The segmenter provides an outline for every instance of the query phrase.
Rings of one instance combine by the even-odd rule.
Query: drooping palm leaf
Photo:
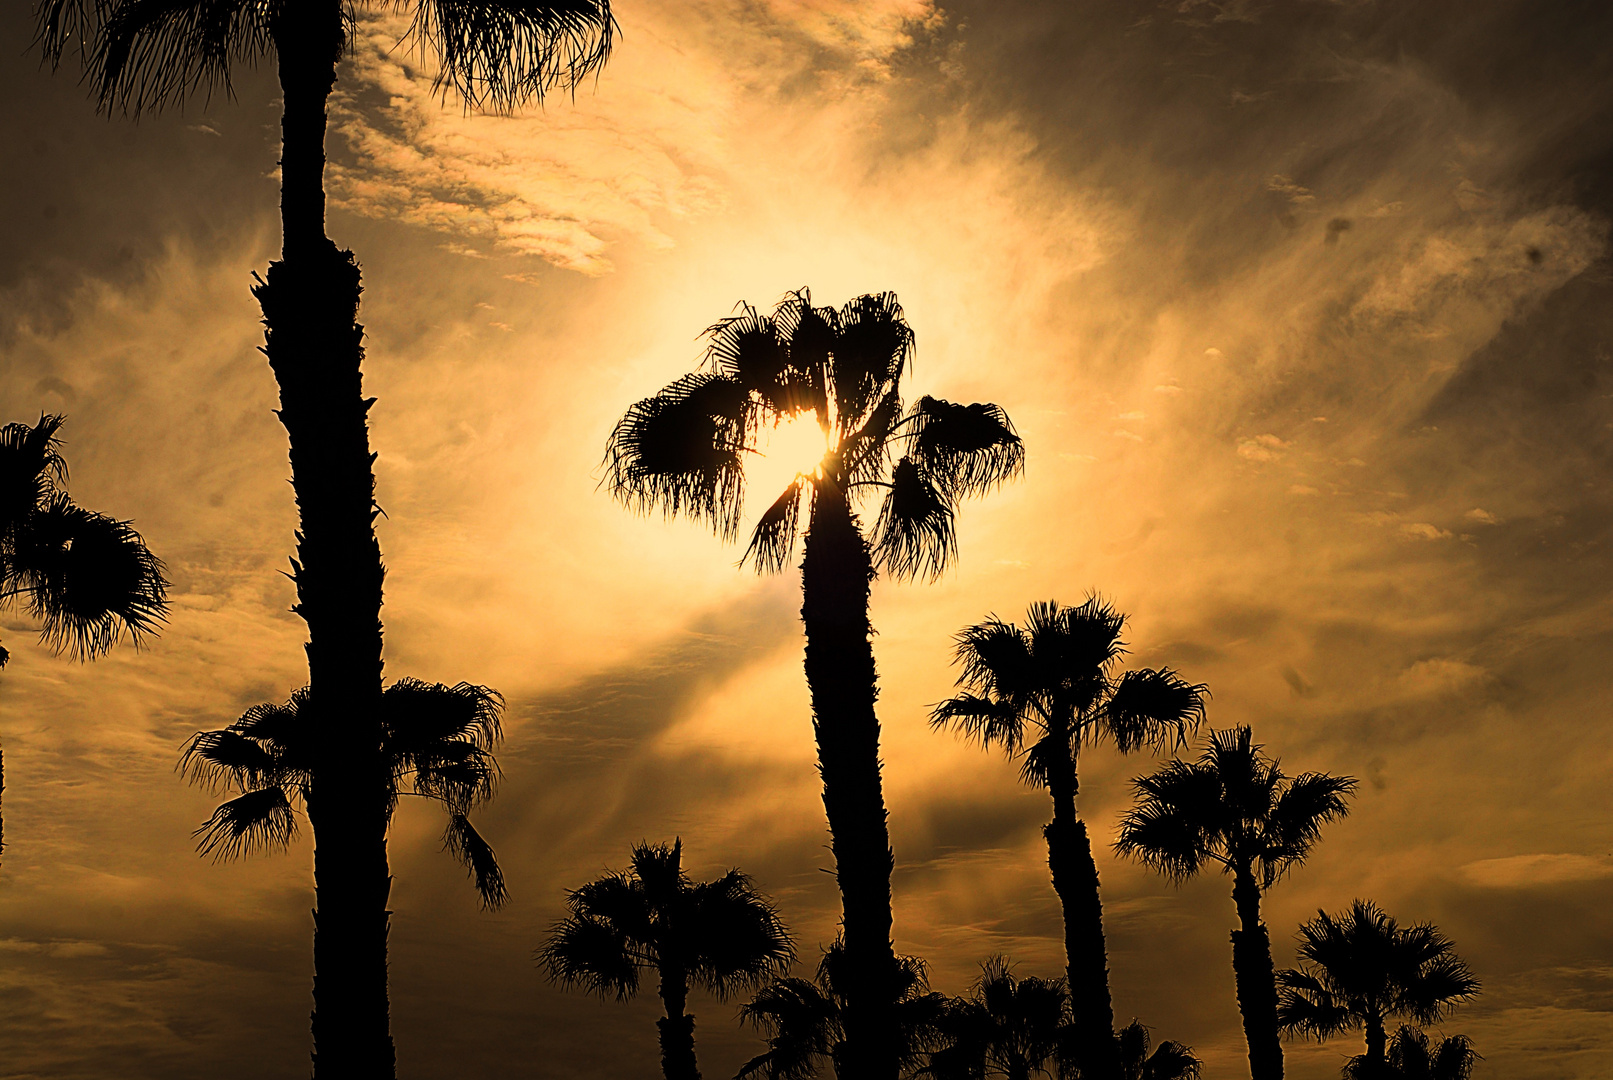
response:
[[[541,100],[552,89],[574,90],[582,81],[602,68],[610,56],[617,27],[608,0],[396,0],[397,6],[415,8],[410,34],[423,53],[441,62],[436,85],[455,89],[467,106],[503,112],[532,99]]]
[[[224,861],[259,852],[284,851],[297,834],[296,815],[284,790],[278,786],[270,786],[245,793],[220,805],[209,818],[194,834],[198,840],[198,850],[213,857],[214,861]]]
[[[507,901],[508,895],[503,875],[492,849],[463,814],[451,813],[445,830],[444,843],[447,850],[466,867],[474,882],[484,908],[497,909]]]

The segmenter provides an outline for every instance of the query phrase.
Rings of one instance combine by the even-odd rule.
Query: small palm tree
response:
[[[1376,1074],[1398,1080],[1470,1080],[1475,1063],[1481,1059],[1466,1036],[1459,1035],[1442,1038],[1433,1044],[1426,1033],[1415,1027],[1402,1025],[1387,1044],[1387,1071]],[[1376,1080],[1365,1054],[1350,1058],[1343,1071],[1344,1080]]]
[[[813,979],[782,978],[765,987],[740,1009],[741,1019],[766,1034],[768,1049],[742,1066],[735,1080],[811,1080],[829,1065],[839,1077],[859,1075],[847,1023],[849,980],[853,978],[842,941],[836,940],[826,952]],[[894,1033],[896,1075],[919,1075],[927,1053],[939,1044],[948,1001],[944,995],[930,991],[924,963],[914,956],[897,956],[898,977],[889,1016]]]
[[[569,917],[555,925],[538,955],[551,979],[624,1001],[637,994],[641,971],[655,971],[666,1016],[657,1022],[663,1070],[666,1080],[698,1080],[694,1042],[695,1017],[685,1011],[690,985],[704,988],[722,999],[737,991],[757,986],[787,970],[795,956],[793,943],[775,908],[737,868],[710,882],[693,883],[681,866],[681,839],[669,846],[641,844],[634,847],[627,872],[611,873],[568,894]]]
[[[618,498],[639,511],[686,515],[707,523],[726,540],[738,536],[745,486],[744,462],[765,425],[810,414],[824,433],[826,453],[811,473],[798,475],[760,517],[744,555],[761,572],[782,570],[792,557],[806,507],[802,578],[805,661],[825,804],[842,901],[848,1061],[873,1080],[894,1078],[900,1055],[892,1012],[908,979],[892,948],[891,853],[880,774],[876,676],[868,614],[870,584],[879,569],[897,578],[938,575],[956,553],[955,510],[962,497],[982,494],[1022,471],[1023,447],[1003,410],[991,404],[958,405],[927,396],[905,409],[900,387],[915,343],[895,294],[864,295],[838,309],[812,306],[808,291],[788,295],[769,316],[749,307],[710,328],[705,370],[691,373],[631,407],[615,427],[606,450],[607,483]],[[866,534],[857,510],[873,494],[879,497],[877,519]]]
[[[77,506],[64,489],[68,472],[59,437],[64,417],[44,414],[36,424],[11,423],[0,426],[0,609],[20,608],[40,624],[40,640],[54,652],[86,661],[105,655],[126,633],[137,647],[165,621],[168,608],[163,566],[129,524]],[[0,646],[0,669],[10,660],[8,651]]]
[[[1138,1021],[1134,1020],[1118,1033],[1122,1080],[1200,1080],[1202,1065],[1188,1046],[1174,1041],[1163,1041],[1150,1055],[1151,1037],[1148,1029]]]
[[[1387,1077],[1387,1020],[1405,1016],[1421,1024],[1433,1023],[1479,992],[1480,985],[1454,951],[1454,945],[1431,924],[1420,923],[1405,927],[1371,903],[1357,899],[1339,918],[1323,912],[1300,927],[1300,968],[1280,971],[1278,1017],[1284,1031],[1321,1040],[1346,1031],[1364,1029],[1366,1048],[1357,1072],[1366,1080]]]
[[[279,418],[288,432],[293,487],[299,514],[293,574],[297,612],[308,625],[309,693],[330,722],[315,739],[309,819],[316,835],[315,894],[326,934],[315,942],[314,1075],[392,1077],[396,1066],[387,1010],[368,1006],[387,993],[386,766],[381,760],[383,564],[373,526],[375,483],[366,417],[375,400],[362,393],[363,327],[356,322],[362,284],[353,252],[340,250],[326,235],[324,176],[327,109],[341,61],[353,48],[358,9],[412,11],[411,39],[441,66],[440,85],[456,90],[466,105],[507,110],[557,87],[573,88],[606,63],[616,27],[607,0],[409,0],[360,4],[347,0],[38,0],[37,43],[52,66],[76,48],[102,110],[139,114],[229,87],[232,67],[274,60],[282,93],[281,209],[283,253],[252,290],[264,314],[266,355],[280,391]]]
[[[982,1080],[989,1077],[1023,1080],[1053,1072],[1070,1024],[1070,999],[1063,979],[1016,978],[1005,958],[998,956],[986,960],[968,996],[949,1000],[940,1025],[942,1046],[931,1054],[926,1074],[937,1080]]]
[[[1054,806],[1053,821],[1045,827],[1053,884],[1063,906],[1068,980],[1083,1062],[1093,1076],[1113,1076],[1117,1066],[1098,873],[1086,827],[1076,811],[1080,749],[1110,740],[1122,754],[1147,746],[1181,745],[1203,720],[1206,686],[1189,684],[1168,668],[1116,671],[1125,644],[1119,639],[1126,618],[1096,595],[1077,607],[1064,607],[1053,601],[1032,604],[1023,627],[992,617],[957,634],[958,684],[967,691],[934,707],[932,726],[953,728],[989,747],[996,746],[1022,761],[1022,779],[1051,793]]]
[[[439,802],[447,815],[444,845],[468,869],[485,908],[499,908],[507,899],[505,883],[493,851],[468,819],[472,810],[492,799],[499,771],[493,751],[501,735],[502,698],[493,690],[464,682],[451,686],[406,678],[387,686],[382,698],[382,754],[389,824],[400,796],[413,795]],[[307,687],[294,691],[287,703],[260,703],[224,729],[196,733],[183,749],[179,767],[193,782],[231,795],[196,832],[199,850],[219,861],[287,848],[297,834],[298,807],[313,817],[319,796],[312,782],[322,718]],[[386,1008],[385,998],[361,1004],[368,1008]],[[315,911],[315,933],[329,932]]]
[[[1290,779],[1253,739],[1249,727],[1213,732],[1208,747],[1196,762],[1173,761],[1151,776],[1135,780],[1136,804],[1123,818],[1115,846],[1120,853],[1137,859],[1180,883],[1212,865],[1233,877],[1233,897],[1241,926],[1232,932],[1234,974],[1253,1080],[1280,1080],[1283,1073],[1274,968],[1267,929],[1260,919],[1261,894],[1308,857],[1324,825],[1345,816],[1356,780],[1311,772]]]

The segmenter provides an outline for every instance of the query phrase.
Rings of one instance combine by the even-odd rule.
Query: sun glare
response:
[[[751,462],[747,469],[747,488],[768,504],[799,474],[811,474],[816,470],[827,452],[827,439],[812,414],[803,414],[764,430],[759,458]]]

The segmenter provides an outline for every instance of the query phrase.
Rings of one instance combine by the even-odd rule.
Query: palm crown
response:
[[[1403,1016],[1423,1024],[1436,1022],[1457,1004],[1478,994],[1479,984],[1449,941],[1432,924],[1420,923],[1404,927],[1369,901],[1358,900],[1339,918],[1323,912],[1300,928],[1299,969],[1279,972],[1279,1020],[1288,1031],[1321,1039],[1349,1030],[1382,1026],[1388,1017]]]
[[[41,625],[41,638],[52,650],[88,660],[106,653],[126,632],[137,646],[166,619],[167,604],[162,565],[128,523],[79,507],[62,488],[68,470],[60,451],[61,416],[44,415],[36,425],[13,423],[0,426],[0,606],[19,605]],[[9,656],[0,648],[0,666]]]
[[[1067,769],[1082,745],[1111,739],[1122,752],[1180,741],[1203,720],[1206,686],[1189,684],[1169,668],[1114,671],[1125,649],[1120,637],[1126,617],[1095,595],[1077,607],[1062,607],[1053,601],[1031,604],[1024,628],[994,617],[958,633],[956,657],[963,670],[957,682],[968,691],[935,706],[932,726],[953,726],[987,746],[1001,746],[1011,757],[1024,752],[1023,775],[1028,782],[1047,788],[1053,769]]]
[[[1063,980],[1015,976],[1005,958],[998,956],[986,960],[968,996],[949,1000],[940,1024],[942,1046],[931,1055],[926,1074],[938,1080],[973,1080],[996,1076],[1019,1080],[1044,1071],[1059,1053],[1070,1018],[1069,996]]]
[[[1212,733],[1208,747],[1196,762],[1173,761],[1154,774],[1134,781],[1138,802],[1123,818],[1115,848],[1178,881],[1194,876],[1205,864],[1219,865],[1225,872],[1257,871],[1262,888],[1269,888],[1291,868],[1304,861],[1319,838],[1322,826],[1347,814],[1347,798],[1357,787],[1355,779],[1310,772],[1289,779],[1281,770],[1278,761],[1265,756],[1247,726]]]
[[[959,405],[926,396],[905,410],[899,387],[913,352],[914,336],[893,293],[863,295],[840,308],[814,307],[805,289],[788,295],[769,316],[747,305],[709,329],[705,366],[632,406],[613,431],[606,452],[607,482],[617,497],[643,511],[657,509],[706,521],[724,540],[737,538],[744,501],[744,454],[754,452],[763,425],[811,413],[826,436],[827,452],[813,473],[798,475],[760,517],[745,554],[761,572],[781,570],[794,550],[803,498],[822,489],[855,499],[876,488],[884,492],[873,534],[876,564],[897,577],[938,574],[956,552],[955,503],[1015,476],[1023,468],[1023,447],[1004,411],[994,404]]]
[[[774,907],[755,890],[748,876],[735,869],[710,882],[694,883],[681,866],[681,840],[671,845],[636,845],[628,872],[610,873],[568,894],[569,916],[554,927],[538,955],[554,979],[601,995],[625,1000],[637,993],[642,970],[672,970],[721,997],[759,983],[787,969],[794,957],[794,946]]]
[[[843,942],[837,939],[824,954],[814,979],[782,978],[763,988],[740,1010],[741,1018],[767,1035],[768,1050],[747,1062],[737,1073],[738,1080],[753,1076],[766,1080],[810,1080],[828,1063],[840,1073],[848,1050],[846,1026],[847,996],[852,979]],[[925,965],[918,957],[898,956],[891,1012],[898,1072],[905,1075],[917,1068],[924,1059],[924,1052],[938,1040],[947,1004],[945,996],[930,990]]]
[[[492,798],[499,772],[492,750],[502,735],[499,720],[504,700],[493,690],[464,682],[451,686],[404,678],[388,686],[382,696],[383,765],[387,769],[388,819],[402,794],[418,795],[441,803],[448,817],[443,842],[472,876],[485,907],[498,907],[508,898],[503,877],[493,851],[468,819],[472,810]],[[198,733],[184,746],[180,766],[196,783],[239,793],[220,805],[197,832],[199,850],[220,859],[286,848],[297,833],[297,805],[308,806],[320,722],[305,688],[295,691],[288,702],[256,705],[228,728]]]
[[[137,113],[180,102],[197,91],[229,90],[232,65],[256,63],[274,50],[290,4],[227,0],[46,0],[39,8],[38,40],[48,61],[55,63],[76,42],[101,106]],[[572,89],[609,58],[616,26],[607,0],[482,0],[470,4],[448,0],[407,0],[398,4],[376,3],[379,9],[396,8],[413,14],[408,38],[441,61],[436,85],[457,91],[468,105],[505,110],[555,88]],[[344,51],[351,43],[353,5],[343,4]]]

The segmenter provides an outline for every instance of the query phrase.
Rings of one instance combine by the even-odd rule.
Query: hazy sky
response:
[[[919,335],[911,392],[1003,404],[1029,448],[1024,481],[963,509],[958,566],[935,585],[877,583],[873,601],[900,950],[927,958],[936,989],[960,992],[985,956],[1006,952],[1028,975],[1061,973],[1060,915],[1045,866],[1046,796],[1018,786],[1013,765],[927,729],[927,709],[951,689],[950,636],[968,622],[1098,590],[1129,614],[1132,657],[1210,684],[1212,726],[1247,723],[1288,768],[1360,776],[1354,812],[1265,903],[1278,965],[1290,964],[1299,921],[1366,896],[1405,921],[1437,921],[1485,985],[1443,1029],[1473,1037],[1490,1080],[1584,1080],[1613,1074],[1613,859],[1609,691],[1613,689],[1613,270],[1606,257],[1613,196],[1613,9],[1599,3],[1426,0],[962,0],[620,0],[621,47],[596,84],[513,117],[470,117],[438,100],[394,21],[363,19],[332,123],[331,234],[361,258],[387,593],[388,674],[495,685],[510,699],[502,794],[479,820],[507,868],[513,903],[488,915],[439,843],[436,812],[406,805],[393,832],[392,1004],[402,1077],[655,1076],[655,997],[624,1008],[552,989],[529,960],[568,888],[623,862],[633,841],[681,838],[697,877],[741,865],[779,902],[811,969],[838,916],[803,683],[796,575],[760,580],[695,524],[632,517],[597,488],[604,440],[619,413],[696,362],[699,332],[743,299],[767,306],[802,285],[822,304],[894,289]],[[0,719],[6,762],[4,871],[0,871],[0,1056],[7,1076],[285,1077],[307,1069],[312,849],[220,867],[195,856],[190,835],[212,804],[172,771],[181,742],[305,681],[286,567],[295,510],[249,276],[277,250],[278,106],[271,68],[241,72],[233,95],[136,123],[98,118],[74,72],[37,69],[26,0],[4,0],[0,124],[0,422],[64,411],[74,497],[137,524],[173,577],[172,625],[154,646],[82,668],[36,648],[26,619],[6,615]],[[1196,1047],[1212,1080],[1248,1075],[1229,962],[1230,883],[1215,877],[1178,889],[1107,851],[1132,778],[1155,764],[1100,748],[1082,760],[1082,807],[1098,844],[1117,1013]],[[722,1078],[761,1046],[727,1004],[694,995],[703,1070]],[[1288,1047],[1294,1080],[1333,1078],[1356,1041]],[[794,468],[774,458],[754,488],[767,500]]]

